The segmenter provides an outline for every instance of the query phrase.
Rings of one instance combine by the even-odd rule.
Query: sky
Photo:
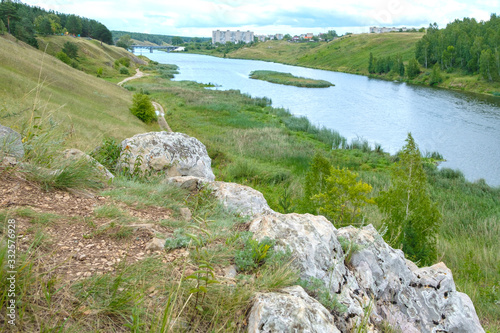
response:
[[[449,22],[466,17],[472,17],[479,21],[489,19],[491,13],[499,14],[500,0],[423,0],[417,1],[395,0],[358,0],[354,1],[316,0],[155,0],[23,0],[28,4],[69,14],[75,14],[97,20],[106,25],[108,29],[158,34],[184,36],[211,37],[213,30],[249,30],[257,34],[265,34],[288,33],[292,35],[312,32],[316,34],[330,30],[334,30],[341,35],[347,32],[356,33],[366,33],[370,26],[425,27],[434,22],[444,28]]]

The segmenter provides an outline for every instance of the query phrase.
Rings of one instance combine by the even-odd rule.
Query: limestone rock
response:
[[[100,163],[92,157],[81,151],[77,149],[73,148],[69,149],[66,149],[63,153],[64,158],[69,159],[85,159],[89,161],[99,173],[102,177],[108,180],[112,180],[115,176],[105,167]]]
[[[295,332],[340,333],[335,324],[335,319],[324,306],[310,296],[299,286],[294,286],[282,289],[280,292],[275,292],[256,295],[254,303],[251,309],[248,321],[248,332],[252,333],[263,332],[272,332],[281,333]]]
[[[24,158],[24,148],[21,139],[21,134],[15,131],[8,127],[0,125],[0,153],[5,153],[6,155],[10,155],[18,159]]]
[[[178,176],[174,177],[169,177],[165,179],[165,182],[186,190],[191,191],[195,191],[201,189],[205,184],[209,183],[209,180],[205,178],[196,177],[192,176]]]
[[[145,250],[156,251],[163,251],[164,249],[165,243],[165,239],[155,238],[154,237],[151,241],[146,244]]]
[[[201,142],[194,138],[182,133],[153,132],[136,135],[121,142],[122,150],[119,162],[119,167],[133,171],[135,166],[139,167],[142,172],[152,171],[155,172],[163,172],[168,176],[172,177],[177,176],[193,176],[206,178],[212,182],[215,178],[211,168],[211,160],[207,153],[206,148]]]
[[[301,278],[305,280],[318,279],[323,281],[324,285],[347,309],[338,323],[337,327],[343,331],[347,331],[352,328],[355,322],[352,318],[363,315],[363,306],[366,306],[369,300],[360,289],[354,276],[344,265],[344,253],[336,235],[336,230],[332,223],[322,216],[316,216],[309,214],[276,214],[258,217],[250,223],[250,231],[254,233],[254,238],[260,240],[265,237],[276,240],[277,249],[290,249],[295,259],[294,263],[298,266]]]
[[[181,207],[179,211],[182,218],[186,221],[190,221],[192,217],[192,214],[188,207]]]
[[[479,322],[473,305],[467,295],[457,292],[451,272],[442,262],[430,267],[416,269],[413,263],[409,265],[402,251],[393,249],[386,243],[373,227],[370,225],[362,229],[351,227],[343,228],[338,230],[338,235],[344,237],[357,244],[360,249],[353,254],[350,264],[360,286],[366,293],[373,295],[376,301],[374,311],[391,324],[405,332],[484,332]]]
[[[220,200],[225,207],[238,213],[244,216],[250,216],[254,217],[258,215],[270,214],[274,213],[269,206],[262,193],[250,187],[234,183],[230,183],[217,181],[210,184],[215,196]]]

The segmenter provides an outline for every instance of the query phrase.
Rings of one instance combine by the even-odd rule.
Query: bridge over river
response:
[[[133,45],[129,47],[132,49],[132,53],[133,52],[137,49],[149,49],[150,53],[153,53],[153,50],[158,50],[162,49],[163,50],[167,50],[167,52],[174,51],[179,47],[175,46],[158,46],[140,45]]]

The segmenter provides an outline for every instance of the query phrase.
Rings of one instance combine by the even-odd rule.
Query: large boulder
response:
[[[118,166],[122,169],[126,169],[132,172],[137,168],[142,172],[164,172],[168,177],[179,176],[193,176],[206,178],[212,182],[215,178],[211,168],[211,160],[207,153],[206,148],[199,140],[182,133],[153,132],[136,135],[121,142],[122,150]]]
[[[295,286],[282,289],[280,292],[257,294],[250,312],[248,323],[248,332],[252,333],[265,332],[287,333],[292,332],[329,333],[340,333],[339,329],[335,326],[335,319],[324,306],[310,296],[299,286]]]
[[[85,153],[77,149],[73,148],[69,149],[66,149],[63,153],[64,158],[69,159],[84,159],[91,163],[99,174],[104,178],[108,180],[112,180],[115,176],[105,167],[100,163],[92,157]]]
[[[21,138],[22,135],[8,127],[0,125],[0,156],[6,154],[4,155],[9,155],[14,157],[20,159],[24,157],[24,149]]]
[[[453,332],[457,333],[474,332],[485,332],[480,324],[473,305],[468,296],[456,291],[451,271],[441,262],[430,267],[418,268],[412,263],[406,260],[402,251],[391,248],[382,238],[373,227],[370,225],[361,229],[350,227],[338,229],[338,237],[344,237],[354,243],[359,250],[353,253],[349,264],[360,286],[365,292],[373,296],[376,301],[374,311],[393,326],[405,332]]]
[[[271,214],[275,212],[272,211],[262,193],[250,187],[234,183],[230,183],[217,181],[212,183],[209,185],[212,189],[214,194],[221,202],[225,207],[243,216],[248,216],[255,217],[261,215]]]
[[[288,249],[292,251],[294,262],[300,270],[300,277],[305,280],[317,279],[323,281],[325,288],[345,306],[345,311],[339,311],[338,317],[339,321],[338,327],[343,331],[350,330],[355,324],[355,317],[363,316],[363,308],[370,300],[361,292],[356,280],[344,264],[345,255],[336,235],[336,230],[332,223],[322,216],[316,216],[309,214],[282,214],[276,213],[271,215],[259,216],[250,223],[250,231],[254,233],[254,238],[260,240],[266,237],[276,240],[277,248],[283,250]]]

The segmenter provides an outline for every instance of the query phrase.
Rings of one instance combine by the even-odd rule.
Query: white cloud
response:
[[[478,0],[474,1],[456,0],[422,0],[417,2],[408,0],[384,0],[380,1],[368,0],[347,1],[342,4],[336,1],[326,2],[322,0],[189,0],[142,0],[124,0],[120,1],[110,0],[26,0],[29,4],[66,13],[72,13],[98,20],[105,24],[112,30],[120,30],[168,34],[210,36],[213,29],[251,29],[259,33],[295,33],[299,31],[320,32],[336,27],[338,31],[354,31],[366,28],[371,25],[425,26],[436,21],[441,27],[457,18],[474,17],[478,20],[487,20],[491,12],[496,12],[499,7],[499,0]]]

